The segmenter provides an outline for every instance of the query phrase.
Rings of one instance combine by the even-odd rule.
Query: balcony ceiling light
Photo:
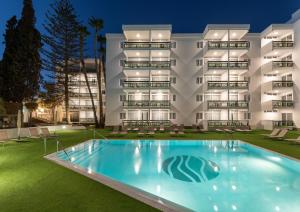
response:
[[[236,37],[237,34],[234,32],[233,34],[232,32],[232,37]]]
[[[139,74],[139,72],[136,72],[137,77]]]
[[[216,71],[213,71],[213,74],[216,74]]]
[[[277,55],[278,55],[278,54],[277,50],[274,54]]]
[[[232,52],[232,55],[235,56],[236,54],[236,52]]]
[[[140,38],[140,34],[138,32],[136,35],[137,38]]]
[[[157,53],[160,55],[158,56],[162,56],[162,52]]]
[[[140,56],[140,52],[136,52],[136,56]]]
[[[217,55],[217,52],[212,53],[215,55]]]
[[[275,30],[274,35],[278,35],[279,34],[277,30],[276,32]]]
[[[277,74],[280,72],[278,71],[274,72]]]
[[[158,35],[159,38],[162,38],[162,34],[160,32]]]
[[[218,35],[218,33],[214,33],[214,36],[217,37]]]
[[[158,71],[159,74],[161,74],[161,71]]]

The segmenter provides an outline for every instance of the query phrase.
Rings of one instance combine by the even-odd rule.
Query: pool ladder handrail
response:
[[[62,150],[65,154],[70,162],[71,162],[71,159],[69,155],[66,151],[64,147],[58,139],[56,139],[57,145],[57,153],[59,150],[59,146],[63,147],[62,148]]]

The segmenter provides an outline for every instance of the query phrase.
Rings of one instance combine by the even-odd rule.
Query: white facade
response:
[[[201,125],[205,128],[228,127],[246,127],[270,129],[274,127],[289,126],[300,126],[299,101],[298,87],[296,82],[300,80],[298,70],[300,58],[300,26],[300,21],[296,12],[288,24],[272,25],[260,33],[249,33],[250,25],[208,25],[203,33],[183,34],[172,34],[172,25],[129,25],[123,26],[123,34],[107,34],[107,57],[106,64],[107,72],[106,103],[107,107],[106,116],[106,126],[123,124],[140,125],[157,125],[174,123],[188,126],[195,125]]]
[[[94,123],[94,116],[92,108],[92,103],[86,82],[83,72],[82,74],[79,70],[71,75],[69,83],[69,107],[70,121],[73,123]],[[94,59],[86,59],[85,62],[87,73],[89,83],[93,97],[94,103],[96,107],[98,120],[99,120],[99,109],[98,104],[99,98],[98,83]],[[105,106],[105,90],[104,77],[102,77],[102,84],[103,82],[102,89],[103,87],[102,95],[103,103]]]

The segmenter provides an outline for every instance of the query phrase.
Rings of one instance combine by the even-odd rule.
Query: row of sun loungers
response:
[[[47,127],[40,128],[40,132],[38,128],[34,127],[35,128],[29,128],[29,138],[53,138],[58,137],[54,134],[53,133],[52,135]],[[4,147],[4,143],[9,142],[7,141],[11,140],[8,135],[8,134],[7,130],[1,130],[0,133],[0,143],[2,143]]]

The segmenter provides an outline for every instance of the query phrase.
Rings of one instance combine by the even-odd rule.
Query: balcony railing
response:
[[[69,85],[72,86],[86,86],[86,84],[87,86],[86,81],[69,81]],[[97,84],[97,82],[95,81],[89,81],[89,85],[92,86],[96,86]]]
[[[92,110],[93,109],[92,105],[70,105],[69,108],[71,110]]]
[[[208,64],[208,69],[226,69],[224,70],[229,69],[248,69],[249,67],[249,61],[217,61],[208,61],[207,66]]]
[[[272,63],[272,67],[275,68],[293,68],[294,66],[294,62],[292,61],[273,61]]]
[[[159,89],[166,88],[170,88],[170,81],[122,81],[124,82],[122,84],[124,88],[139,89],[157,88]]]
[[[165,126],[170,126],[171,123],[170,120],[123,120],[123,125],[130,126],[130,127],[134,127],[151,126],[155,126],[157,127],[162,125]]]
[[[294,127],[294,121],[290,120],[285,120],[283,121],[272,121],[273,125],[273,127]]]
[[[172,105],[171,104],[169,100],[135,100],[128,100],[123,102],[123,107],[130,108],[146,108],[144,107],[151,108],[168,108]]]
[[[81,118],[78,120],[82,123],[94,123],[95,121],[95,119],[93,118]]]
[[[171,47],[171,42],[123,42],[121,46],[122,46],[123,49],[154,49],[152,50],[159,49],[170,49]]]
[[[280,88],[292,88],[293,86],[293,81],[272,81],[272,85],[273,89]]]
[[[83,97],[90,98],[90,94],[88,93],[70,93],[70,97]],[[96,93],[92,93],[93,98],[94,97],[97,97],[97,94]]]
[[[250,45],[250,42],[248,41],[209,41],[208,44],[208,49],[240,49],[249,49]]]
[[[208,101],[208,109],[248,109],[249,103],[248,101],[236,101],[232,100],[228,101],[220,100],[214,101],[216,100],[212,100]]]
[[[292,48],[294,46],[294,42],[292,41],[273,41],[272,43],[272,47],[275,48]]]
[[[287,108],[292,108],[294,107],[294,103],[293,100],[272,100],[272,106],[274,109]]]
[[[249,124],[248,120],[208,120],[208,126],[209,128],[222,127],[248,127],[249,125]]]
[[[122,65],[124,69],[170,69],[171,65],[171,61],[124,61],[126,60],[122,61]]]
[[[247,81],[222,81],[208,81],[208,89],[248,89],[249,87],[249,82]]]

